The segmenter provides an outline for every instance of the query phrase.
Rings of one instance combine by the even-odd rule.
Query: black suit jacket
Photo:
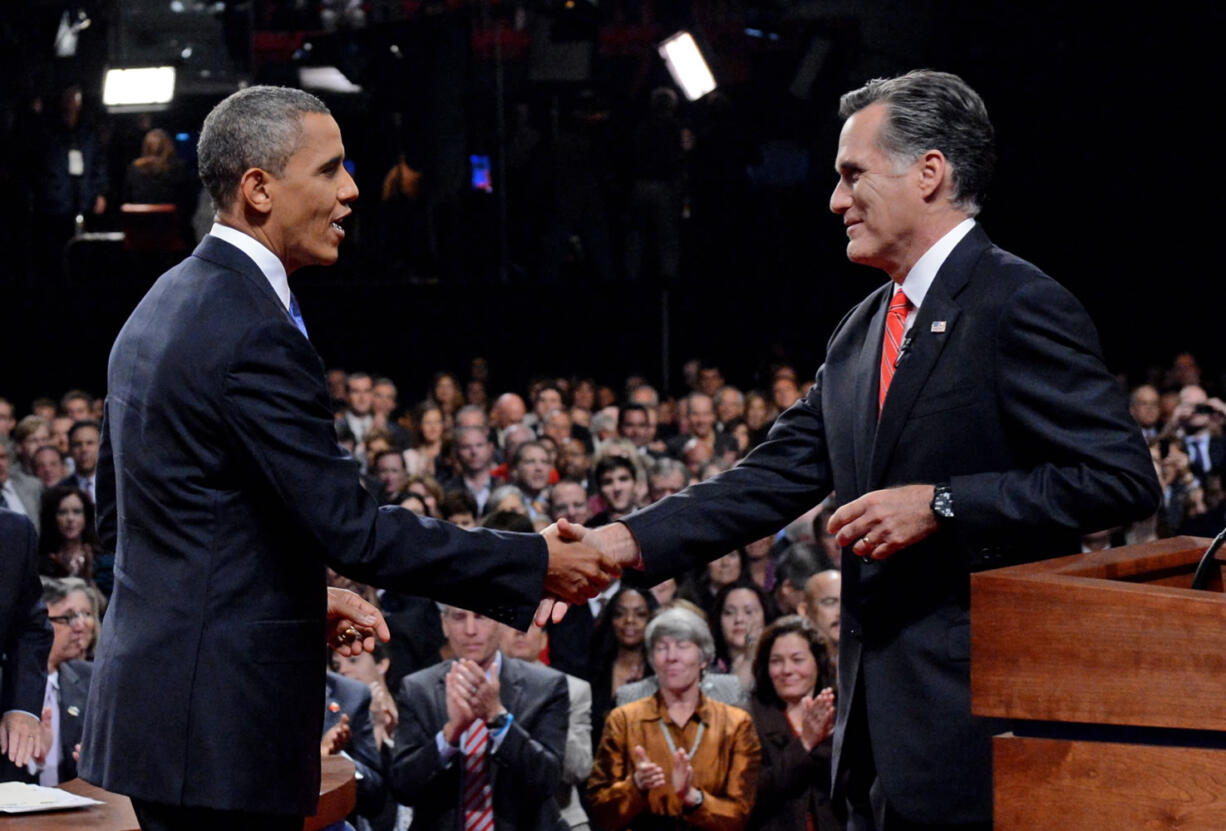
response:
[[[78,774],[77,762],[73,758],[74,747],[81,741],[89,687],[94,665],[86,660],[70,660],[59,665],[59,684],[60,712],[59,716],[60,746],[59,779],[61,783],[77,778]]]
[[[317,802],[324,684],[325,563],[356,580],[432,596],[525,627],[541,593],[548,552],[539,536],[465,530],[397,508],[380,509],[360,485],[357,464],[338,447],[320,360],[253,261],[234,246],[209,235],[191,256],[159,278],[122,328],[109,358],[107,398],[97,480],[98,526],[103,545],[116,552],[114,593],[103,627],[87,715],[81,775],[108,790],[163,804],[275,813],[312,813]]]
[[[762,744],[762,765],[758,777],[757,798],[747,827],[753,831],[802,831],[806,826],[806,814],[813,813],[817,831],[839,831],[843,826],[836,820],[830,804],[832,740],[828,739],[807,752],[790,727],[784,711],[777,707],[765,705],[755,697],[750,700],[750,712]]]
[[[505,737],[489,760],[495,828],[499,831],[566,831],[556,800],[568,730],[569,694],[564,674],[554,670],[503,656],[500,680],[502,704],[514,718]],[[434,831],[458,831],[462,828],[461,779],[463,756],[459,754],[444,768],[437,748],[436,735],[446,722],[445,677],[453,662],[448,661],[404,678],[398,701],[400,718],[390,779],[392,791],[398,801],[414,809],[412,828]]]
[[[951,526],[886,560],[865,565],[849,551],[844,551],[838,708],[835,739],[835,770],[871,745],[884,793],[904,818],[927,823],[975,822],[991,818],[991,733],[998,725],[971,718],[969,699],[969,575],[972,571],[1075,552],[1079,534],[1152,515],[1161,497],[1151,460],[1118,386],[1103,364],[1093,324],[1072,295],[1032,265],[992,245],[978,225],[948,255],[915,318],[912,345],[900,362],[879,420],[876,413],[883,323],[893,284],[885,284],[849,312],[834,331],[811,392],[778,418],[767,440],[735,468],[624,520],[642,545],[650,579],[677,574],[777,529],[834,490],[841,504],[878,489],[912,483],[950,482],[956,519]],[[866,696],[867,719],[848,720],[857,690]]]
[[[13,710],[22,710],[37,717],[41,714],[45,693],[47,657],[54,636],[41,599],[42,591],[38,575],[38,537],[29,518],[0,507],[0,714]]]

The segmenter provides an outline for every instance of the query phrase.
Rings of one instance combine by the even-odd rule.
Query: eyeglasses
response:
[[[70,626],[79,619],[86,623],[93,621],[95,615],[90,611],[78,611],[70,614],[55,616],[48,616],[48,620],[54,623],[58,623]]]

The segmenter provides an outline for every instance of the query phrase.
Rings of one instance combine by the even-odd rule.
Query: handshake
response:
[[[544,587],[545,594],[535,615],[535,623],[542,627],[552,619],[556,623],[563,618],[568,604],[579,603],[597,595],[612,582],[620,577],[623,568],[642,568],[642,558],[637,541],[625,525],[617,522],[590,530],[561,518],[542,532],[548,546],[549,558]]]

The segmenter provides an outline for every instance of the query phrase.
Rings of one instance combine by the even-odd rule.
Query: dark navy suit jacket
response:
[[[27,517],[0,507],[0,715],[11,710],[22,710],[37,717],[41,714],[45,693],[47,659],[53,636],[41,598],[42,591],[38,576],[38,536],[32,523]]]
[[[97,482],[98,524],[104,546],[116,552],[114,593],[103,627],[88,708],[80,775],[111,791],[163,804],[278,813],[313,813],[317,800],[324,683],[325,565],[360,581],[429,596],[525,627],[541,594],[548,553],[540,536],[465,530],[397,508],[379,509],[360,484],[357,464],[337,446],[321,362],[253,261],[234,246],[210,236],[184,261],[160,277],[126,322],[112,349]]]
[[[911,347],[900,362],[879,420],[877,414],[879,365],[885,313],[893,288],[888,282],[851,310],[835,330],[810,393],[781,415],[765,442],[733,469],[624,520],[640,543],[651,578],[673,575],[777,529],[835,490],[841,504],[874,490],[912,483],[950,482],[956,519],[952,526],[885,560],[865,565],[848,550],[844,553],[835,770],[870,744],[881,783],[892,806],[909,820],[928,823],[977,822],[991,817],[991,723],[971,718],[969,698],[969,574],[973,571],[1075,552],[1079,534],[1152,515],[1161,497],[1150,457],[1113,376],[1105,369],[1094,326],[1075,297],[1035,267],[992,245],[978,225],[948,255],[916,316]],[[868,729],[848,718],[856,689],[864,690]]]

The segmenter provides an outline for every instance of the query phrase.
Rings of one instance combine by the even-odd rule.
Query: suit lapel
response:
[[[967,282],[973,266],[989,243],[985,232],[977,224],[946,258],[929,289],[910,331],[910,346],[900,359],[878,422],[872,445],[867,491],[881,487],[892,454],[916,400],[954,330],[961,311],[955,299]],[[879,345],[875,354],[881,354]]]
[[[869,485],[869,475],[876,424],[871,415],[876,412],[879,383],[879,368],[886,313],[893,283],[887,283],[877,294],[875,311],[869,322],[864,336],[865,342],[854,370],[856,382],[852,405],[857,416],[851,420],[854,425],[853,433],[856,480],[860,493],[867,492]]]

